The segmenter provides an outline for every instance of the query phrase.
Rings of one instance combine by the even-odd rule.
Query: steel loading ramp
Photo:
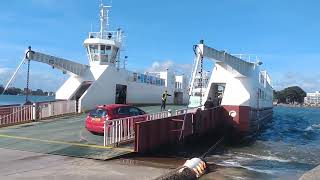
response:
[[[94,135],[88,132],[84,127],[85,114],[79,116],[63,117],[20,125],[3,128],[0,129],[0,148],[11,149],[41,153],[86,158],[92,159],[105,160],[121,156],[122,155],[133,153],[133,144],[122,145],[116,148],[109,146],[103,146],[103,136]]]

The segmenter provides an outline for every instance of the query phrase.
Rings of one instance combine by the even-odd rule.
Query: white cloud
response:
[[[2,67],[0,67],[0,76],[4,76],[10,72],[12,70],[10,68]]]
[[[39,69],[35,69],[35,68],[31,66],[30,75],[30,88],[33,89],[41,89],[45,91],[56,91],[62,84],[66,79],[69,75],[63,75],[61,72],[61,74],[54,71],[48,71]],[[17,87],[22,88],[26,87],[26,66],[24,65],[17,74],[15,79],[11,83],[10,87]],[[1,85],[5,86],[13,74],[14,70],[15,69],[4,67],[0,67],[0,85]]]
[[[320,90],[320,74],[308,75],[303,74],[296,72],[286,72],[286,73],[279,77],[277,78],[280,80],[275,80],[273,84],[274,89],[279,90],[281,90],[289,86],[299,86],[307,92],[311,92],[315,91]]]
[[[10,75],[12,75],[13,71],[11,68],[3,67],[0,66],[0,85],[5,85],[6,83],[9,79]]]
[[[168,61],[163,61],[161,62],[157,61],[153,62],[153,63],[150,68],[149,67],[146,71],[150,72],[165,71],[167,69],[168,69],[181,74],[185,74],[189,75],[191,72],[192,68],[192,64],[179,64],[174,62],[170,60],[166,60]]]

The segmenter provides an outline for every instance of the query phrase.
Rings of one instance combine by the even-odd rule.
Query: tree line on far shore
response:
[[[4,93],[6,95],[25,95],[27,91],[26,89],[22,89],[14,87],[11,87],[7,89]],[[29,95],[46,96],[50,95],[54,95],[54,92],[50,92],[44,91],[40,89],[33,90],[29,89]],[[0,94],[2,94],[4,90],[4,88],[1,84],[0,86]]]
[[[288,87],[280,91],[273,91],[274,95],[274,101],[276,101],[278,103],[293,104],[298,103],[300,104],[304,102],[304,98],[306,97],[306,93],[303,89],[298,86],[290,86],[292,87]]]

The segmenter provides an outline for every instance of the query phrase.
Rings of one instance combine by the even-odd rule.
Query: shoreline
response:
[[[275,107],[279,106],[284,107],[291,107],[300,108],[298,107],[303,108],[320,108],[320,104],[319,106],[314,106],[299,104],[286,104],[280,103],[282,104],[277,104],[273,106]]]

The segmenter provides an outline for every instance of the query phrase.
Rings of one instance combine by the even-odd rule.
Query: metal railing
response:
[[[58,101],[48,102],[38,103],[35,105],[39,108],[37,108],[38,118],[40,119],[49,117],[54,116],[62,115],[65,114],[76,113],[76,101],[74,100],[71,100],[67,101]]]
[[[134,140],[135,136],[134,127],[134,123],[142,121],[154,120],[159,119],[170,117],[176,115],[182,115],[187,113],[191,113],[195,112],[197,108],[183,108],[185,109],[176,110],[173,114],[172,111],[166,111],[155,113],[129,117],[111,120],[106,120],[104,124],[104,146],[108,146],[110,145],[117,146],[121,143],[132,141]]]
[[[44,102],[34,103],[33,105],[13,106],[4,106],[0,107],[0,126],[7,126],[30,121],[45,118],[61,115],[65,114],[76,113],[76,102],[75,100],[71,100],[69,101],[60,101]]]
[[[0,107],[0,126],[3,126],[15,124],[29,121],[33,120],[35,116],[33,115],[35,114],[34,107],[33,105],[27,105],[23,106],[14,106],[4,107]]]
[[[201,108],[201,106],[197,107],[190,107],[176,110],[175,113],[175,115],[181,115],[189,113],[195,113],[198,108]]]
[[[121,42],[121,41],[123,37],[122,33],[120,32],[122,31],[106,31],[102,33],[100,32],[89,32],[89,38],[97,38],[101,39],[114,40]]]
[[[106,120],[104,124],[104,146],[112,145],[116,146],[121,143],[131,141],[133,141],[135,136],[134,127],[134,123],[137,122],[142,121],[159,119],[168,117],[172,115],[172,111],[162,111],[164,112],[152,113],[154,114],[149,114],[134,116],[123,118],[111,120]]]

